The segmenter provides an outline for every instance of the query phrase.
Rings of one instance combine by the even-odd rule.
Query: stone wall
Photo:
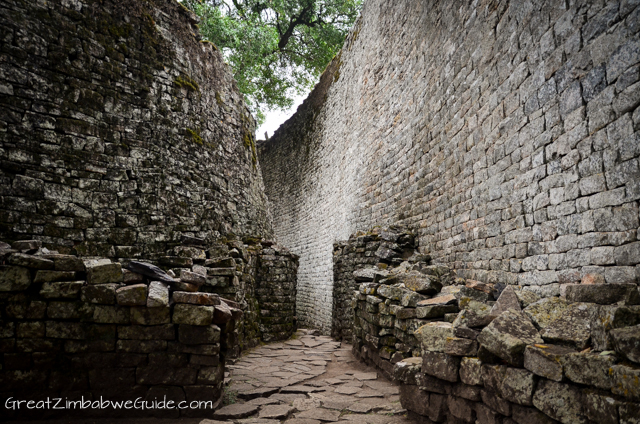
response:
[[[399,228],[381,228],[377,227],[365,233],[358,233],[351,236],[348,240],[334,243],[333,248],[333,302],[331,336],[338,340],[351,341],[354,322],[354,315],[351,306],[354,291],[358,290],[359,282],[371,280],[370,271],[366,271],[362,274],[356,272],[378,265],[380,272],[396,267],[405,259],[422,260],[425,264],[429,264],[431,258],[427,257],[417,258],[414,254],[416,249],[414,235]]]
[[[172,416],[201,416],[210,414],[221,398],[225,357],[237,347],[227,342],[239,339],[231,337],[242,314],[236,304],[209,293],[197,292],[197,275],[185,275],[179,280],[148,264],[132,262],[127,265],[133,272],[108,259],[84,259],[38,249],[39,241],[13,243],[16,249],[8,249],[6,244],[0,245],[0,297],[2,366],[0,372],[0,383],[4,417],[53,417],[121,415],[128,417],[141,415]],[[24,405],[18,410],[7,407],[6,400],[45,401],[47,397],[64,399],[60,405],[66,405],[66,400],[99,400],[126,401],[164,399],[175,402],[210,401],[195,408],[164,410],[90,408],[58,411],[44,408],[29,410]]]
[[[167,398],[176,402],[202,400],[211,402],[198,408],[166,411],[146,411],[146,415],[171,416],[204,416],[217,405],[221,395],[225,359],[238,357],[241,351],[265,341],[287,339],[295,329],[295,277],[297,258],[285,249],[269,241],[247,240],[250,244],[235,240],[205,248],[203,239],[189,238],[172,252],[180,255],[160,257],[161,268],[149,262],[128,261],[123,264],[102,258],[79,258],[42,248],[39,240],[14,242],[13,247],[0,242],[0,351],[2,355],[0,370],[0,397],[7,398],[35,400],[48,396],[91,399],[125,400]],[[122,414],[145,415],[141,410],[93,410],[76,413],[94,415]],[[264,295],[261,291],[277,284],[285,288],[288,296],[276,296],[278,301]],[[35,416],[45,416],[53,411],[32,411]]]
[[[421,252],[457,271],[458,276],[490,283],[498,282],[531,287],[544,296],[559,295],[560,284],[580,281],[590,273],[609,283],[634,282],[638,277],[640,258],[639,228],[640,79],[640,7],[632,1],[492,1],[462,2],[368,0],[341,53],[329,65],[315,90],[292,118],[258,149],[266,188],[275,219],[274,228],[278,240],[300,256],[298,307],[301,320],[327,330],[330,322],[332,243],[376,225],[402,224],[415,231]]]
[[[420,355],[401,360],[392,366],[393,379],[401,384],[400,397],[402,404],[418,422],[493,423],[511,424],[566,423],[635,423],[640,415],[640,350],[637,342],[640,331],[640,298],[637,286],[633,284],[568,284],[562,297],[541,298],[527,290],[497,287],[468,280],[465,286],[450,286],[451,291],[459,289],[455,294],[460,311],[451,323],[432,315],[433,320],[416,329],[415,336],[423,347]],[[444,305],[448,295],[429,298],[430,306],[417,305],[416,314],[424,316],[425,312]],[[369,357],[376,352],[363,348],[362,352]],[[386,297],[381,285],[377,290],[378,296]],[[390,368],[389,362],[381,361],[383,366]],[[490,300],[493,293],[498,297],[497,301]]]
[[[40,2],[8,0],[0,9],[0,152],[0,237],[5,240],[37,239],[60,252],[122,258],[155,258],[179,243],[185,234],[213,241],[228,234],[270,236],[271,229],[254,142],[254,122],[218,49],[211,43],[200,41],[196,17],[175,0],[109,0],[105,1],[85,0]]]
[[[255,290],[260,312],[259,318],[261,339],[265,342],[289,339],[297,329],[296,304],[297,282],[298,256],[291,253],[281,246],[267,242],[258,257],[257,284]]]

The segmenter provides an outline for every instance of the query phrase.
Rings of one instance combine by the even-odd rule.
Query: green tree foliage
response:
[[[225,58],[232,68],[240,90],[244,95],[252,110],[257,116],[260,123],[263,119],[263,111],[267,109],[284,109],[291,106],[293,93],[302,93],[311,88],[328,63],[339,50],[349,29],[354,23],[361,5],[361,0],[183,0],[183,4],[192,10],[201,18],[200,29],[202,36],[222,49]]]

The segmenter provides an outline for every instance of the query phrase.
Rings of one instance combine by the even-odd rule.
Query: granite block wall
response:
[[[7,241],[37,239],[60,252],[116,258],[156,258],[180,243],[183,235],[195,236],[212,242],[228,234],[270,236],[271,229],[254,142],[255,123],[237,89],[231,73],[215,45],[200,40],[196,17],[175,0],[127,1],[105,1],[85,0],[41,2],[10,0],[0,6],[0,220],[0,237]]]
[[[405,225],[416,234],[420,252],[455,270],[459,278],[529,287],[541,296],[558,296],[562,284],[597,280],[611,284],[636,282],[639,274],[640,126],[640,7],[634,1],[408,1],[369,0],[339,55],[330,63],[313,93],[271,139],[258,146],[264,181],[275,219],[274,228],[278,240],[300,256],[298,305],[300,321],[330,331],[332,243],[376,225]]]
[[[3,414],[17,418],[33,417],[142,416],[174,417],[183,416],[209,416],[221,400],[225,360],[237,358],[241,351],[265,341],[287,339],[295,329],[295,285],[296,257],[273,242],[251,239],[246,244],[239,240],[205,246],[205,239],[187,238],[168,255],[159,258],[157,266],[150,262],[131,260],[121,263],[105,258],[82,258],[45,249],[39,239],[0,244],[0,395],[3,401]],[[72,401],[81,400],[137,401],[172,400],[177,408],[78,408],[68,410],[11,408],[11,400],[40,401],[48,397]],[[282,286],[288,294],[277,293],[267,297],[261,291]]]

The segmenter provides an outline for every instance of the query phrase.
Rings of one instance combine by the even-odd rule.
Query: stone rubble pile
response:
[[[535,424],[540,423],[636,423],[640,414],[640,293],[636,284],[568,284],[562,287],[562,296],[542,298],[524,288],[459,279],[445,281],[431,278],[424,265],[407,262],[392,271],[370,269],[354,272],[355,279],[363,279],[366,274],[371,281],[362,283],[354,299],[356,322],[354,342],[362,358],[374,362],[384,373],[393,373],[393,379],[401,384],[402,405],[420,422],[493,423]],[[415,338],[414,345],[402,340],[412,331]]]
[[[270,317],[272,309],[286,309],[295,312],[292,295],[280,297],[280,303],[261,305],[253,293],[258,273],[257,264],[261,263],[259,275],[267,279],[261,284],[267,288],[281,282],[295,289],[296,256],[270,242],[263,242],[270,247],[263,250],[261,243],[246,245],[236,240],[204,249],[199,240],[191,238],[172,250],[173,255],[161,257],[159,263],[164,269],[153,264],[134,260],[118,262],[102,258],[82,258],[46,250],[38,240],[18,241],[11,245],[0,242],[0,394],[5,398],[60,396],[71,398],[104,396],[114,400],[152,399],[165,396],[176,401],[208,400],[209,413],[221,397],[225,358],[238,356],[241,349],[259,344],[262,329],[271,337],[288,337],[294,326],[292,313],[284,314],[282,320],[289,320],[286,332],[281,326],[271,331],[269,322],[260,324],[260,315]],[[204,415],[207,409],[168,412],[185,415]]]

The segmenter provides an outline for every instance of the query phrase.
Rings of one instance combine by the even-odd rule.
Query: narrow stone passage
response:
[[[213,424],[234,422],[240,424],[319,424],[323,422],[346,422],[368,424],[391,424],[413,422],[403,416],[406,412],[400,405],[398,387],[384,378],[372,368],[357,361],[351,353],[351,346],[334,340],[329,337],[316,335],[314,330],[298,330],[296,338],[284,342],[274,343],[256,348],[244,355],[234,365],[229,365],[227,397],[236,402],[217,410],[213,420],[203,420],[200,424]]]

